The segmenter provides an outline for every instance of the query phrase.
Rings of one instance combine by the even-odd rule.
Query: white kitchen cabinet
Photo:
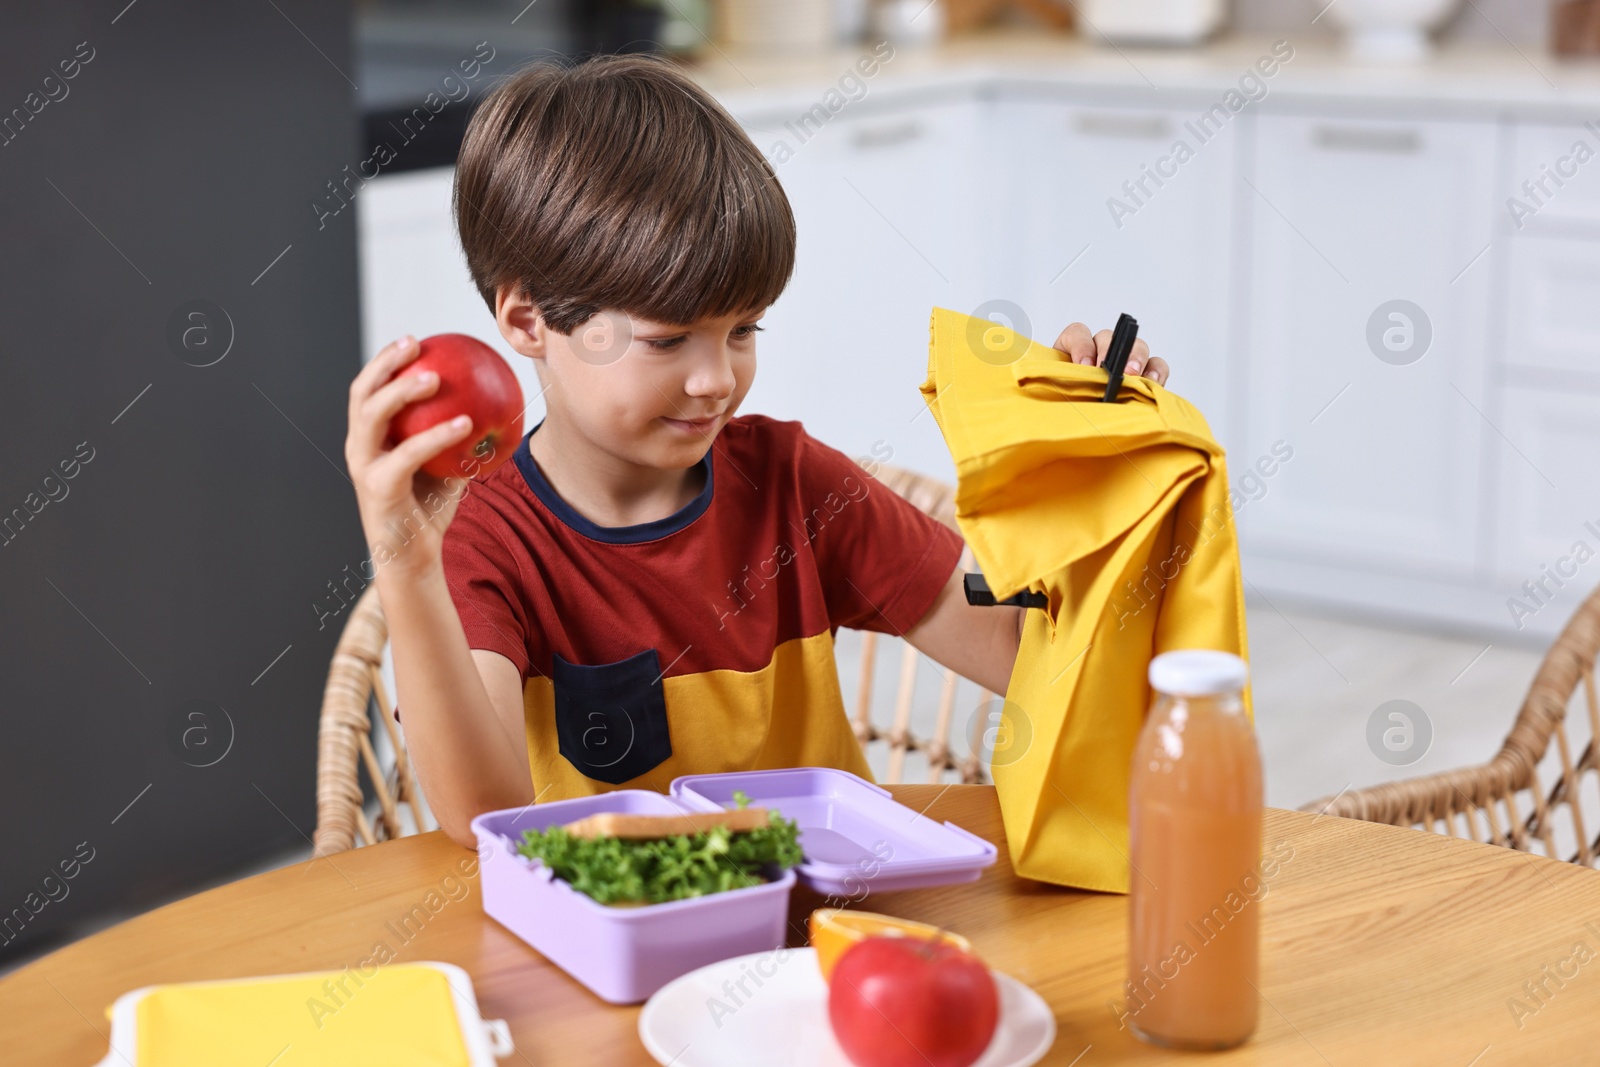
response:
[[[1487,412],[1492,408],[1486,370],[1491,237],[1497,128],[1491,122],[1397,121],[1261,113],[1253,162],[1240,176],[1248,202],[1250,250],[1242,369],[1248,380],[1242,449],[1246,458],[1267,454],[1278,440],[1294,451],[1263,501],[1245,509],[1239,520],[1248,570],[1252,553],[1442,580],[1470,580],[1480,562],[1480,491]],[[1381,315],[1379,325],[1390,340],[1401,352],[1368,342],[1374,313],[1400,299],[1422,310]],[[1424,355],[1406,364],[1419,351],[1425,325],[1433,335]]]
[[[1518,234],[1536,234],[1579,230],[1594,235],[1600,231],[1600,131],[1600,124],[1592,127],[1576,121],[1567,124],[1521,123],[1515,129],[1509,167],[1495,204],[1503,220]]]
[[[975,149],[987,104],[969,96],[943,100],[871,98],[856,110],[843,109],[802,142],[795,134],[796,111],[737,116],[764,153],[781,139],[794,153],[775,167],[796,217],[798,244],[794,277],[763,323],[757,378],[743,410],[802,420],[812,435],[856,457],[892,449],[889,462],[951,480],[955,474],[946,446],[917,389],[926,376],[929,312],[934,305],[968,309],[983,290],[985,213],[993,198],[978,185],[983,175]]]
[[[1497,539],[1493,583],[1501,598],[1515,597],[1540,616],[1514,618],[1509,606],[1502,621],[1507,625],[1557,624],[1565,620],[1585,595],[1600,582],[1600,490],[1600,469],[1593,460],[1600,452],[1600,421],[1596,396],[1589,392],[1556,390],[1533,385],[1505,389],[1500,424],[1506,439],[1495,438],[1497,501],[1495,516]],[[1523,590],[1527,582],[1534,583],[1534,593]],[[1544,612],[1545,598],[1553,605]]]
[[[1600,241],[1566,236],[1518,235],[1510,244],[1511,265],[1508,310],[1508,332],[1501,359],[1513,381],[1580,387],[1600,391],[1600,254]],[[1600,416],[1600,396],[1590,396],[1596,416]]]
[[[1015,92],[1001,97],[1001,112],[986,155],[1011,173],[1014,189],[1000,201],[1000,233],[1005,239],[998,272],[985,296],[1017,302],[1031,323],[1033,337],[1048,345],[1070,322],[1083,321],[1095,330],[1112,328],[1123,311],[1139,320],[1141,337],[1173,368],[1169,386],[1198,406],[1223,444],[1230,444],[1230,297],[1233,281],[1234,172],[1239,118],[1202,142],[1186,125],[1199,109],[1105,106],[1031,97]],[[1182,163],[1175,158],[1172,147],[1181,139],[1194,153]]]

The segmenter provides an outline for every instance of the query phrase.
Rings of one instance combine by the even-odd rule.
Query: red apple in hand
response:
[[[421,353],[395,376],[399,378],[429,370],[438,373],[440,385],[434,394],[403,407],[390,422],[391,445],[464,413],[472,419],[470,434],[423,464],[421,470],[437,478],[459,477],[476,478],[494,470],[512,455],[522,436],[524,399],[516,376],[500,355],[486,344],[465,334],[433,334],[420,342]]]
[[[949,943],[916,938],[871,936],[848,949],[837,961],[829,985],[828,1011],[833,1032],[844,1053],[860,1067],[966,1067],[982,1055],[993,1037],[1000,1013],[995,981],[981,960]]]

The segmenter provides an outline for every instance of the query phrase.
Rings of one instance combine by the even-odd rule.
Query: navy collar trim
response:
[[[705,475],[703,488],[694,499],[672,515],[640,524],[616,527],[601,526],[579,513],[556,492],[531,455],[531,437],[543,423],[543,419],[523,438],[512,458],[530,489],[547,508],[568,527],[588,538],[609,544],[632,544],[655,540],[683,529],[705,512],[714,496],[712,450],[708,450],[701,462]]]

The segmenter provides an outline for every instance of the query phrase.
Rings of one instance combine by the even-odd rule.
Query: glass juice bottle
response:
[[[1255,734],[1241,702],[1248,668],[1240,657],[1220,651],[1188,650],[1162,653],[1148,667],[1154,698],[1135,749],[1130,785],[1130,927],[1126,1021],[1138,1037],[1154,1044],[1184,1049],[1221,1049],[1243,1043],[1256,1028],[1260,898],[1266,889],[1261,879],[1262,772]]]

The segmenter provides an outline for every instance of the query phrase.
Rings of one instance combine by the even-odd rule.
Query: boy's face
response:
[[[500,318],[502,333],[517,351],[534,358],[551,419],[610,454],[638,465],[663,469],[685,469],[701,461],[720,429],[733,417],[754,380],[756,324],[765,310],[702,319],[685,327],[658,323],[620,312],[602,311],[565,336],[549,328],[528,304],[520,314],[502,300]]]

